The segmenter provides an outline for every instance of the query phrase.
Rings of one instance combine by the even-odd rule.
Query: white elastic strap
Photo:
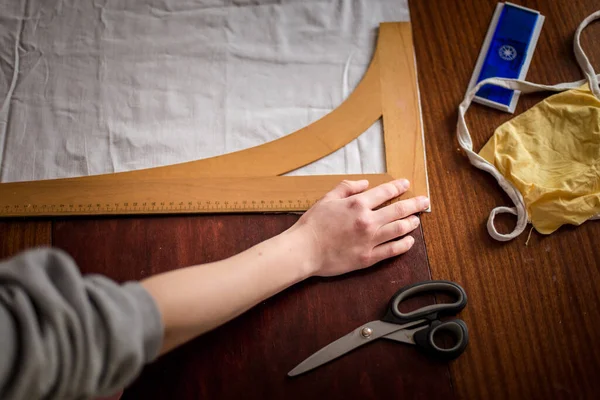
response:
[[[596,11],[581,22],[575,34],[573,47],[575,55],[579,65],[586,77],[589,83],[590,89],[595,96],[600,99],[600,88],[598,78],[592,66],[584,52],[581,46],[580,41],[581,32],[592,22],[600,18],[600,11]]]
[[[558,92],[578,88],[587,81],[592,91],[596,97],[600,98],[600,89],[598,85],[598,78],[580,45],[580,35],[582,30],[593,21],[600,18],[600,10],[586,18],[580,25],[575,35],[574,42],[574,51],[581,69],[586,74],[586,79],[574,82],[551,85],[535,84],[522,80],[499,78],[489,78],[480,82],[471,90],[465,96],[459,107],[459,114],[457,126],[457,136],[459,144],[466,153],[472,165],[492,175],[516,206],[512,208],[506,207],[497,207],[492,210],[488,218],[487,227],[490,236],[499,241],[508,241],[513,239],[523,232],[528,222],[528,216],[523,197],[516,187],[509,181],[490,163],[473,151],[473,143],[465,119],[465,115],[475,96],[482,86],[489,84],[513,90],[518,90],[524,93],[530,93],[544,91]],[[509,213],[517,216],[517,222],[513,231],[507,234],[499,233],[495,227],[494,222],[496,214]],[[593,218],[600,219],[600,215]]]
[[[487,225],[489,234],[498,241],[509,241],[521,234],[525,229],[528,222],[528,217],[523,197],[516,187],[509,181],[490,163],[473,151],[473,143],[465,119],[465,115],[475,96],[482,86],[489,84],[513,90],[519,90],[524,93],[547,91],[559,92],[580,87],[587,80],[551,85],[544,85],[531,83],[526,81],[500,78],[489,78],[480,82],[470,91],[466,95],[459,107],[459,116],[457,126],[457,136],[459,144],[466,153],[472,165],[491,174],[515,204],[515,208],[501,207],[495,208],[490,214]],[[517,216],[517,222],[513,231],[506,234],[498,232],[494,224],[495,215],[503,213],[510,213]]]
[[[503,237],[508,235],[505,235],[498,233],[495,227],[494,222],[495,218],[497,214],[508,213],[514,215],[518,215],[517,208],[513,207],[513,208],[501,206],[502,207],[497,207],[493,209],[490,213],[487,223],[487,227],[488,231],[493,238],[500,241],[505,241],[513,238],[504,239],[496,237],[498,236]]]
[[[592,14],[582,21],[575,34],[574,41],[574,52],[577,60],[589,83],[590,89],[595,96],[600,99],[600,89],[598,77],[600,76],[596,74],[592,66],[582,48],[580,41],[581,32],[593,21],[600,19],[600,11],[597,11]],[[588,219],[591,220],[600,220],[600,213]]]

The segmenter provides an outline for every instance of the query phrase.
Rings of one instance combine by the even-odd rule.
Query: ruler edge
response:
[[[103,185],[110,187],[112,197],[125,196],[130,199],[128,192],[145,193],[151,185],[159,185],[161,191],[172,192],[176,189],[179,193],[187,191],[197,202],[201,195],[211,202],[216,198],[213,193],[221,193],[216,201],[217,206],[221,201],[224,203],[248,200],[273,203],[294,200],[302,206],[287,207],[277,207],[269,206],[237,209],[232,207],[198,209],[174,208],[158,210],[129,210],[117,209],[121,203],[128,205],[131,200],[127,202],[120,200],[113,210],[107,208],[88,212],[76,203],[97,203],[99,200],[83,199],[76,202],[67,201],[57,210],[43,209],[44,202],[34,200],[38,197],[34,191],[28,194],[32,200],[24,203],[17,203],[5,200],[6,194],[0,198],[0,219],[11,218],[92,216],[114,215],[159,215],[192,214],[243,213],[300,212],[305,211],[336,185],[345,179],[358,180],[367,178],[372,186],[393,180],[392,176],[385,174],[378,174],[299,176],[204,178],[192,183],[185,179],[162,178],[147,180],[138,180],[125,177],[115,185],[115,182],[92,182],[101,190]],[[72,186],[68,181],[77,181],[78,178],[42,181],[47,191],[62,191],[63,185]],[[0,185],[0,189],[7,191],[12,187],[26,186],[26,181]],[[189,202],[189,198],[182,202],[180,196],[177,200],[164,196],[164,203]],[[17,212],[5,212],[6,208],[14,209],[18,206]],[[144,199],[134,199],[134,203],[144,202]],[[411,192],[406,192],[403,197],[411,196]],[[230,199],[232,191],[236,194]],[[163,202],[158,198],[154,202]],[[265,186],[271,189],[265,191]],[[226,187],[225,191],[219,187]],[[209,193],[208,197],[203,193]]]
[[[313,203],[338,183],[345,179],[367,179],[382,182],[397,178],[386,172],[381,174],[339,175],[282,176],[268,177],[270,179],[301,179],[307,181],[329,179],[327,190],[323,189],[310,202],[306,202],[304,207],[279,209],[266,208],[231,210],[233,209],[189,210],[166,210],[162,212],[153,212],[146,210],[139,211],[135,210],[117,210],[113,212],[105,210],[98,212],[81,212],[78,207],[72,212],[39,212],[7,213],[3,210],[7,204],[14,207],[15,203],[2,202],[2,192],[10,189],[11,185],[27,184],[29,182],[4,183],[0,184],[0,219],[19,218],[67,217],[86,216],[97,216],[154,215],[236,213],[262,213],[285,212],[302,212],[309,208],[309,203]],[[267,177],[200,177],[199,180],[206,184],[214,186],[217,180],[224,180],[234,185],[239,182],[247,183],[252,180],[259,180]],[[59,183],[63,184],[91,178],[89,175],[84,177],[68,178],[40,181],[32,181],[41,184]],[[120,176],[124,178],[131,173],[131,178],[135,178],[135,171],[98,175],[93,178],[112,177]],[[276,190],[282,181],[273,181],[268,185],[259,186],[262,191]],[[429,184],[427,180],[427,193],[414,193],[409,190],[402,198],[420,195],[429,196]],[[383,24],[395,24],[408,26],[412,35],[412,26],[410,22],[396,22],[394,23],[380,23],[380,30]],[[418,118],[422,118],[419,95],[410,97],[417,100]],[[385,157],[389,157],[389,149],[384,140]],[[169,182],[160,182],[163,190],[169,188]],[[256,192],[252,190],[247,190],[248,197],[252,197]],[[124,179],[120,184],[132,184],[128,179]],[[146,171],[163,167],[156,167],[138,171]],[[168,175],[165,180],[169,181],[174,178]],[[296,192],[292,191],[289,197],[294,197]],[[411,39],[412,50],[414,53],[414,44]],[[160,177],[151,179],[160,181]],[[178,164],[174,164],[165,167],[172,167]],[[375,51],[374,60],[378,56]],[[113,182],[117,187],[119,183]],[[422,152],[425,153],[425,145]],[[26,206],[23,202],[20,206]],[[418,91],[418,80],[416,86]]]

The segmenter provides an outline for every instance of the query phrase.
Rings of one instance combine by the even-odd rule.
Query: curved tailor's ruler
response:
[[[234,212],[304,211],[343,179],[369,179],[372,185],[403,177],[411,180],[412,188],[405,196],[428,195],[424,147],[414,53],[410,23],[381,23],[376,53],[364,77],[351,95],[337,108],[319,120],[287,136],[252,148],[215,157],[179,164],[120,173],[52,180],[0,184],[0,217],[23,216],[153,214]],[[381,116],[383,118],[387,173],[363,175],[279,176],[315,161],[339,149],[356,138]]]

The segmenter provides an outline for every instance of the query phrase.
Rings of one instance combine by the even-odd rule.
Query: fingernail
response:
[[[426,209],[429,207],[430,203],[430,199],[424,196],[420,196],[419,199],[420,204],[422,209]]]
[[[410,185],[410,182],[409,181],[405,179],[401,179],[399,182],[404,189],[408,189]]]
[[[414,245],[415,240],[412,236],[408,236],[408,242],[410,247],[412,247],[413,243]]]
[[[411,225],[415,228],[419,225],[420,221],[420,219],[416,216],[413,215],[411,218]]]

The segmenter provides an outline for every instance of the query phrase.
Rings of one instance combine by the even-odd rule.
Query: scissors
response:
[[[420,282],[406,286],[397,291],[391,299],[386,313],[382,320],[376,320],[365,324],[321,349],[309,357],[289,372],[287,376],[295,376],[316,368],[374,340],[381,338],[414,345],[424,352],[441,360],[448,361],[456,358],[463,353],[468,343],[468,330],[466,325],[460,318],[441,322],[440,317],[456,315],[467,305],[467,296],[462,286],[450,281],[438,280]],[[428,305],[406,313],[400,311],[399,306],[405,300],[423,292],[444,292],[452,294],[456,302]],[[437,335],[442,332],[449,334],[454,340],[454,345],[448,348],[439,345]]]

